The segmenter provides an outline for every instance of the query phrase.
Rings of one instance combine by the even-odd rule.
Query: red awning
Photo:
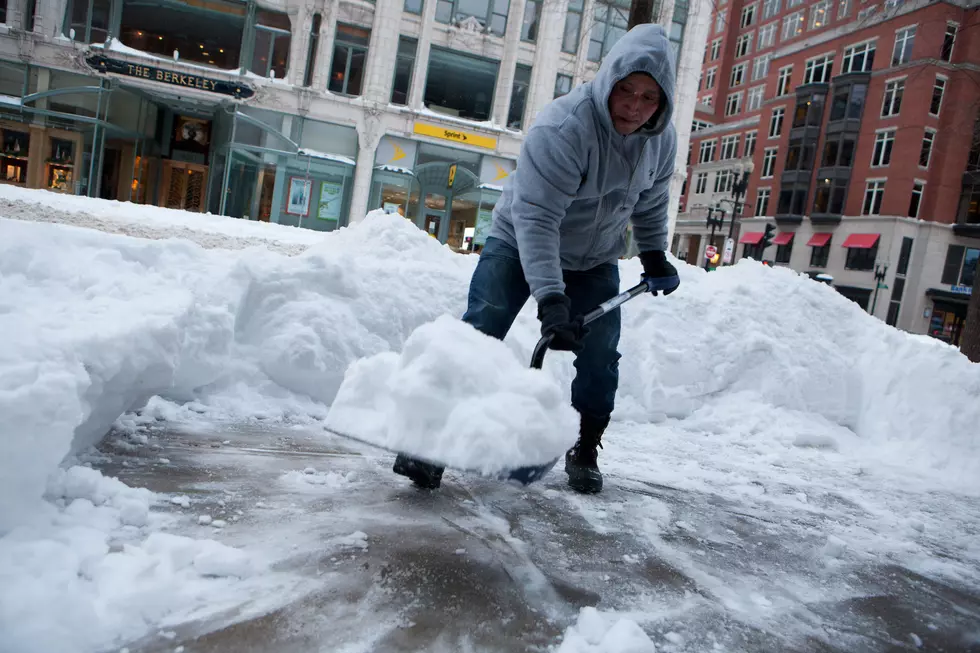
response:
[[[743,234],[742,233],[739,243],[744,244],[756,245],[760,243],[763,237],[763,232],[747,232]]]
[[[772,243],[773,245],[782,246],[788,245],[793,239],[795,235],[795,232],[781,232],[773,239]]]
[[[831,240],[832,234],[831,232],[826,232],[824,233],[815,233],[806,244],[806,246],[817,247],[824,247]]]
[[[844,248],[856,248],[865,249],[874,247],[880,237],[880,234],[850,234],[842,245]]]

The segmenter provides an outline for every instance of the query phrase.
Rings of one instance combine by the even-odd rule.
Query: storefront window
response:
[[[290,43],[290,22],[288,16],[284,13],[259,9],[256,16],[255,39],[252,61],[250,69],[253,73],[266,77],[272,72],[276,78],[283,79],[286,75]]]
[[[328,87],[331,92],[354,96],[361,94],[370,37],[370,30],[353,26],[338,24],[331,73]]]
[[[8,128],[3,128],[0,132],[0,166],[0,179],[3,183],[26,186],[28,166],[28,155],[30,143],[30,132]]]
[[[66,7],[65,34],[82,43],[104,43],[108,34],[111,4],[110,0],[68,0]]]
[[[416,39],[401,36],[399,40],[391,100],[391,104],[402,105],[407,105],[411,86],[412,74],[415,61],[417,43]]]
[[[124,0],[119,40],[125,45],[141,51],[169,58],[177,52],[180,60],[231,70],[238,68],[244,30],[246,26],[246,6],[244,2],[233,2],[229,0],[168,0],[161,2],[146,0]],[[256,34],[256,54],[260,48],[260,35]],[[94,0],[95,4],[105,3],[108,16],[108,0]],[[262,56],[268,57],[270,48],[267,39],[266,49]],[[71,0],[76,5],[86,0]],[[259,14],[272,13],[259,10]],[[288,51],[288,33],[286,40]]]
[[[511,101],[507,124],[510,128],[518,130],[522,128],[524,114],[531,75],[531,67],[521,64],[517,64],[514,78]]]
[[[433,47],[430,54],[424,102],[430,110],[449,115],[480,121],[488,120],[491,112],[497,75],[499,66],[498,62],[476,57],[459,52]]]

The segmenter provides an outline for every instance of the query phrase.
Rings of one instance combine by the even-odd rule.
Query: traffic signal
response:
[[[766,223],[765,229],[760,245],[762,251],[772,244],[773,239],[775,234],[775,226],[770,223]]]

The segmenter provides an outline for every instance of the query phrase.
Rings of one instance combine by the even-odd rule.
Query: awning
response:
[[[874,247],[880,237],[880,234],[850,234],[841,246],[848,248],[853,248],[866,249]]]
[[[782,246],[788,245],[793,239],[795,235],[795,232],[781,232],[773,239],[772,243],[773,245]]]
[[[739,242],[741,244],[745,244],[756,245],[760,243],[763,237],[763,232],[747,232],[741,235]]]
[[[824,247],[831,240],[832,234],[831,232],[826,232],[824,233],[815,233],[806,244],[806,246],[817,247]]]

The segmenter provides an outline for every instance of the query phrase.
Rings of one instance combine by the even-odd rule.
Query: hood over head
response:
[[[663,27],[655,24],[642,24],[635,27],[623,36],[606,55],[596,76],[592,81],[593,100],[605,126],[614,131],[612,119],[608,107],[609,96],[616,83],[633,73],[640,72],[649,74],[661,87],[662,95],[660,107],[647,123],[634,133],[649,136],[661,134],[670,122],[673,112],[675,88],[675,59],[671,45]]]

